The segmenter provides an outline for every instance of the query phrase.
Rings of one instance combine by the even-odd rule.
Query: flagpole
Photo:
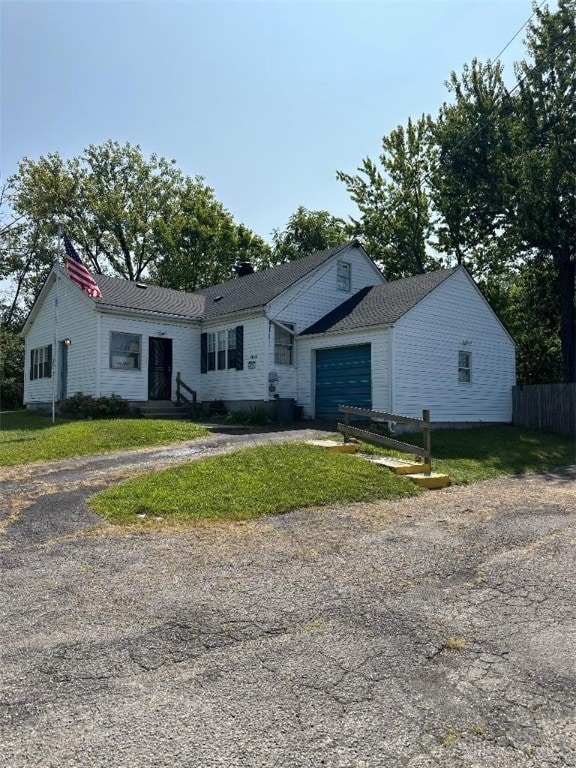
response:
[[[58,366],[58,349],[57,342],[58,330],[59,288],[60,266],[62,251],[62,228],[60,224],[58,226],[58,253],[56,261],[56,280],[55,293],[54,316],[53,350],[52,353],[52,424],[55,424],[56,412],[57,380]]]

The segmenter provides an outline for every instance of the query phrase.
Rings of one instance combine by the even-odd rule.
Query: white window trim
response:
[[[236,365],[236,338],[237,326],[207,332],[207,372],[214,371],[237,370]],[[220,352],[224,352],[224,366],[220,366]]]
[[[351,292],[351,263],[344,260],[338,260],[337,265],[337,290],[345,292]]]
[[[295,323],[285,322],[281,323],[276,321],[272,321],[274,326],[274,365],[280,365],[293,366],[295,363],[295,343],[296,327]],[[279,331],[289,337],[288,342],[278,342]],[[290,362],[285,362],[287,356]]]
[[[110,331],[109,342],[109,367],[111,370],[134,371],[141,371],[142,361],[142,335],[123,331]],[[129,349],[128,353],[118,351],[113,348],[113,336],[119,336],[130,337],[137,340],[138,349]],[[127,364],[128,360],[137,361],[137,366]],[[124,363],[120,364],[120,357],[124,358]],[[118,358],[114,363],[114,357]],[[135,340],[131,345],[136,344]]]
[[[472,355],[471,351],[467,350],[458,350],[458,384],[469,385],[472,383]],[[468,365],[462,365],[460,355],[466,355]],[[461,372],[467,373],[467,379],[461,379]]]
[[[52,377],[51,364],[47,369],[46,367],[52,355],[52,345],[50,344],[42,347],[38,347],[31,350],[32,356],[30,376],[30,380],[46,379]]]

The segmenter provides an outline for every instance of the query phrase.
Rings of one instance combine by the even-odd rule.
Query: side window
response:
[[[209,371],[232,369],[243,370],[243,326],[237,326],[233,328],[211,332],[201,334],[201,372],[205,373]]]
[[[207,371],[216,370],[216,333],[211,332],[207,334]]]
[[[30,352],[30,379],[34,380],[42,378],[51,378],[52,372],[52,345],[48,345],[43,347],[32,349]]]
[[[458,353],[458,381],[461,383],[471,383],[471,352],[461,350]]]
[[[289,331],[274,324],[275,334],[274,363],[280,365],[292,365],[294,361],[294,333],[295,325],[292,323],[283,323]]]
[[[228,337],[227,360],[227,367],[235,369],[236,367],[236,341],[237,333],[236,328],[228,329]]]
[[[222,370],[226,368],[227,339],[227,331],[222,330],[217,332],[218,348],[218,356],[217,354],[218,362],[218,370]]]
[[[343,291],[350,292],[351,288],[351,263],[344,261],[337,261],[337,289]]]
[[[110,337],[110,359],[109,364],[111,369],[128,370],[140,370],[141,366],[141,335],[118,332],[111,332]]]

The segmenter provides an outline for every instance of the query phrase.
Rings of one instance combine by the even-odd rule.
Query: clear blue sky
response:
[[[234,217],[268,240],[273,227],[282,227],[299,205],[346,217],[355,211],[343,184],[335,179],[336,170],[354,171],[366,155],[377,157],[382,136],[401,123],[426,111],[435,114],[448,95],[443,81],[473,58],[493,59],[533,12],[529,0],[376,0],[372,2],[244,0],[180,1],[1,1],[1,168],[3,180],[17,169],[18,160],[58,151],[65,159],[80,154],[85,146],[112,139],[141,145],[143,151],[175,159],[185,174],[202,175]],[[522,33],[502,57],[510,83],[515,82],[511,62],[523,56]]]

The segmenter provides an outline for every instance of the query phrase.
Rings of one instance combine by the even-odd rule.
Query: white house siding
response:
[[[321,349],[351,346],[369,343],[371,347],[372,397],[372,409],[388,411],[390,407],[390,329],[382,328],[370,331],[358,331],[328,336],[303,337],[298,340],[298,375],[297,398],[298,404],[303,406],[303,412],[305,416],[314,418],[315,398],[315,372],[316,366],[315,351]]]
[[[99,395],[108,396],[114,393],[126,400],[141,402],[148,400],[148,371],[149,337],[161,337],[165,339],[172,339],[173,356],[172,373],[172,400],[176,400],[176,375],[179,371],[184,382],[193,389],[197,390],[200,383],[200,330],[199,323],[189,323],[172,320],[149,318],[136,319],[118,314],[100,313],[100,388]],[[111,331],[142,335],[140,371],[111,369],[109,358]]]
[[[262,314],[256,317],[236,317],[224,321],[203,324],[201,332],[208,333],[231,329],[242,324],[244,331],[243,370],[231,369],[210,371],[200,374],[200,350],[196,359],[199,397],[200,402],[219,400],[239,406],[243,400],[248,403],[261,402],[268,398],[267,333],[268,322]]]
[[[509,422],[512,416],[511,389],[515,382],[515,348],[513,342],[472,282],[463,271],[457,271],[399,320],[393,331],[393,413],[419,417],[424,407],[430,410],[433,422]],[[471,351],[472,381],[469,385],[458,381],[458,350]]]
[[[300,333],[363,288],[367,286],[379,285],[385,281],[372,262],[357,248],[351,248],[335,256],[331,260],[314,271],[295,285],[285,291],[268,305],[267,312],[268,317],[279,321],[297,323],[296,333]],[[351,263],[351,292],[337,290],[337,263],[340,259]],[[272,340],[272,363],[273,361],[273,338]]]
[[[357,248],[352,248],[335,256],[296,285],[287,290],[269,304],[267,311],[267,316],[282,323],[294,323],[296,335],[303,331],[364,287],[378,285],[385,281],[372,262]],[[267,346],[270,370],[276,371],[279,377],[276,394],[282,397],[300,398],[298,381],[301,376],[300,369],[302,362],[299,356],[300,342],[294,350],[294,362],[292,366],[275,364],[275,339],[274,326],[272,322],[269,329]],[[351,263],[351,290],[348,292],[337,289],[337,262],[342,260]]]
[[[96,366],[96,331],[97,315],[92,300],[65,277],[60,277],[58,289],[58,308],[57,343],[66,338],[70,339],[72,343],[68,348],[68,371],[67,394],[71,395],[79,391],[92,395],[96,394],[95,378]],[[36,315],[26,336],[25,345],[24,402],[28,405],[51,402],[53,389],[52,377],[30,381],[30,350],[53,344],[55,321],[55,307],[56,285],[54,281]],[[58,376],[58,360],[56,360],[56,376]]]

